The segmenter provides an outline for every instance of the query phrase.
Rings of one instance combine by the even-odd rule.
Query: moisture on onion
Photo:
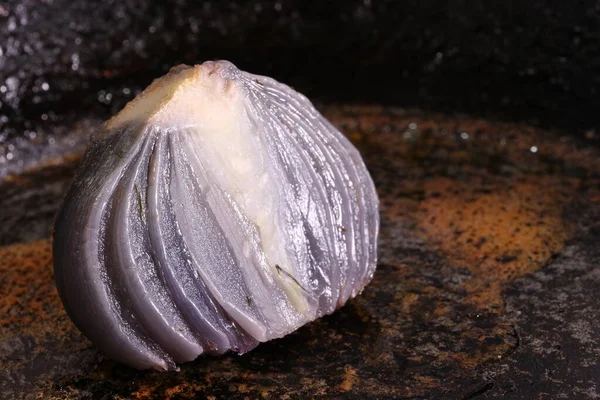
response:
[[[194,66],[177,66],[149,87],[91,135],[90,143],[56,220],[53,247],[56,282],[64,306],[77,327],[109,357],[139,369],[175,370],[178,363],[190,361],[202,354],[221,354],[230,350],[243,354],[263,342],[289,334],[308,322],[330,313],[360,292],[371,279],[376,268],[379,219],[377,193],[358,151],[304,96],[273,79],[244,72],[225,60]]]

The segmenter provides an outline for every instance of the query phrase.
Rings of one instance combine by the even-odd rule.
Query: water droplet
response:
[[[7,28],[9,32],[15,31],[17,28],[16,18],[12,17],[10,18],[9,19]]]
[[[14,77],[8,77],[10,78],[6,79],[6,85],[9,90],[13,91],[17,89],[18,87],[19,82],[18,78]]]
[[[77,53],[73,53],[71,57],[71,64],[72,62],[71,69],[75,71],[79,69],[79,65],[80,61],[79,56]]]

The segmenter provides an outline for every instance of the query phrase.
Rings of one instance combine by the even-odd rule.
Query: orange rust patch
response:
[[[151,388],[147,387],[143,387],[138,390],[130,394],[130,398],[133,399],[144,399],[149,398],[151,397],[153,392],[152,392]]]
[[[165,397],[168,399],[178,398],[178,396],[180,396],[187,391],[188,391],[189,387],[184,384],[180,385],[177,385],[172,387],[165,390]]]
[[[476,277],[465,284],[473,302],[481,305],[496,306],[501,303],[502,284],[539,269],[546,264],[553,255],[562,251],[570,229],[566,226],[561,217],[562,208],[573,186],[570,182],[549,181],[536,183],[529,181],[486,185],[478,182],[460,183],[441,178],[425,181],[425,200],[421,202],[417,216],[419,225],[428,238],[447,254],[453,265],[467,268]]]
[[[48,342],[52,343],[53,349],[56,353],[65,352],[71,353],[81,351],[87,348],[91,345],[74,326],[64,310],[54,284],[50,238],[38,241],[21,244],[16,244],[0,247],[0,315],[0,343],[5,340],[11,340],[26,337],[30,338],[33,347],[22,355],[22,363],[27,360],[47,351]],[[13,363],[12,367],[16,367],[18,363]],[[4,360],[0,359],[1,368]]]
[[[0,282],[0,327],[7,327],[13,324],[20,326],[28,326],[36,319],[44,315],[49,307],[61,307],[55,288],[49,284],[53,279],[51,263],[51,246],[49,240],[42,240],[29,244],[17,244],[0,248],[0,274],[3,278]],[[31,290],[31,287],[36,287],[36,290]]]
[[[418,375],[414,377],[416,378],[415,379],[421,382],[426,387],[434,387],[438,384],[437,380],[431,377],[421,376],[422,375]]]
[[[568,230],[561,220],[560,193],[552,188],[546,188],[530,183],[519,183],[513,186],[472,189],[467,185],[458,185],[454,182],[442,179],[426,184],[426,200],[421,203],[419,216],[421,228],[439,244],[442,249],[477,276],[487,275],[491,280],[509,281],[525,274],[535,271],[545,264],[553,254],[562,251]]]
[[[352,389],[353,385],[357,383],[358,382],[358,378],[357,373],[355,369],[348,365],[347,364],[344,368],[343,382],[338,386],[344,391],[348,391]]]
[[[379,110],[362,107],[345,107],[345,113],[332,109],[328,114],[341,130],[350,133],[359,132],[366,137],[356,145],[367,155],[367,164],[378,171],[374,177],[380,196],[380,209],[383,222],[381,260],[403,260],[390,250],[395,244],[413,241],[411,235],[422,236],[447,259],[449,266],[468,269],[474,278],[459,283],[468,293],[467,302],[479,308],[501,311],[503,302],[502,293],[506,282],[535,271],[546,265],[553,255],[561,252],[572,228],[562,215],[565,206],[572,207],[584,191],[592,202],[600,197],[595,176],[590,172],[600,170],[600,160],[595,149],[579,147],[574,140],[567,137],[557,140],[557,136],[528,126],[479,120],[461,116],[426,115],[413,111],[390,109],[383,113]],[[401,229],[402,234],[387,235],[386,223]]]
[[[406,293],[403,297],[403,302],[402,300],[401,308],[404,313],[409,313],[412,306],[416,303],[420,296],[416,293]]]

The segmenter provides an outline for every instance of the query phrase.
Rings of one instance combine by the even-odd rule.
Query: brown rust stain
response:
[[[567,196],[564,191],[572,188],[558,189],[552,185],[546,186],[542,183],[522,182],[500,185],[483,185],[463,184],[445,179],[431,180],[425,184],[425,200],[420,204],[418,216],[420,226],[432,241],[453,258],[456,264],[462,264],[477,276],[486,276],[489,280],[506,282],[535,271],[545,264],[552,255],[562,250],[569,231],[561,217],[562,204]]]
[[[351,365],[347,365],[344,367],[343,380],[339,386],[342,391],[350,391],[354,385],[359,381],[358,377],[357,372]]]
[[[595,150],[581,147],[568,137],[557,140],[556,136],[531,127],[475,120],[465,117],[438,117],[422,118],[416,113],[389,113],[382,115],[373,110],[355,110],[366,118],[357,122],[348,116],[341,119],[341,126],[351,132],[357,130],[363,135],[353,142],[367,155],[367,164],[373,172],[381,201],[382,227],[381,259],[402,268],[418,268],[422,261],[419,257],[413,261],[404,254],[390,251],[389,247],[420,246],[419,237],[423,245],[433,250],[442,257],[441,263],[451,268],[468,271],[468,275],[453,286],[464,293],[459,302],[471,313],[471,318],[493,321],[480,328],[457,322],[457,303],[436,300],[444,289],[424,283],[408,292],[406,283],[398,290],[394,307],[402,311],[401,317],[417,322],[421,319],[460,331],[460,339],[468,343],[476,343],[471,351],[449,351],[442,348],[431,349],[437,365],[457,364],[466,370],[504,358],[515,348],[516,339],[511,324],[503,319],[505,314],[503,291],[508,282],[544,267],[556,255],[562,252],[565,243],[576,229],[576,221],[565,216],[569,208],[582,201],[582,193],[596,194],[594,171],[600,171],[600,159]],[[403,274],[397,281],[408,282],[415,279]],[[383,327],[393,336],[396,329]],[[370,112],[377,114],[374,119],[365,116]]]
[[[423,239],[426,245],[443,256],[449,266],[468,270],[471,276],[460,284],[467,293],[467,302],[483,310],[503,312],[502,292],[506,283],[541,268],[563,250],[565,242],[574,232],[574,223],[562,214],[578,200],[579,192],[595,193],[593,171],[600,171],[600,160],[595,149],[580,146],[571,138],[550,134],[528,126],[489,122],[465,117],[421,115],[417,112],[393,110],[384,114],[373,108],[346,108],[346,115],[332,114],[339,117],[339,125],[350,132],[359,131],[364,137],[354,143],[365,153],[375,155],[366,163],[377,172],[374,177],[380,194],[382,221],[404,228],[407,236],[415,233]],[[396,236],[388,237],[386,230],[382,230],[383,258],[396,255],[388,253],[385,245],[393,245],[404,240]],[[362,118],[352,118],[355,113]]]
[[[0,248],[0,275],[4,279],[0,280],[0,325],[4,330],[16,326],[20,327],[29,326],[44,316],[49,308],[60,308],[54,288],[48,284],[53,278],[51,263],[51,246],[49,240],[43,240],[28,244],[17,244]],[[35,292],[30,289],[36,287]]]
[[[0,321],[0,344],[8,357],[0,357],[0,368],[15,374],[28,370],[27,364],[36,359],[44,359],[60,354],[69,355],[86,353],[92,344],[75,328],[63,308],[54,284],[51,250],[51,240],[45,239],[28,243],[21,243],[0,247]],[[44,380],[51,375],[50,363],[47,372],[44,368],[37,373],[39,377],[37,384],[41,386]]]
[[[473,274],[473,278],[465,283],[470,299],[484,309],[500,307],[503,302],[501,292],[504,284],[541,268],[555,255],[563,250],[565,241],[573,229],[562,217],[562,211],[575,187],[569,180],[558,181],[551,179],[529,179],[518,182],[502,182],[498,184],[462,183],[441,178],[428,181],[424,184],[425,199],[420,203],[417,215],[418,224],[430,242],[444,252],[453,265],[466,268]]]

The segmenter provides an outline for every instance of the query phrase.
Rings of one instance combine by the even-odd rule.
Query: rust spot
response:
[[[352,389],[353,385],[357,383],[358,382],[358,378],[356,370],[349,365],[344,366],[343,382],[338,386],[344,391],[349,391]]]
[[[45,310],[50,306],[59,307],[60,305],[55,288],[47,283],[53,280],[53,276],[51,264],[51,248],[49,239],[29,244],[17,244],[0,248],[0,274],[3,278],[0,282],[0,327],[7,328],[13,325],[20,326],[27,326],[45,315]],[[37,290],[30,290],[33,286]]]
[[[414,378],[417,380],[425,387],[431,388],[436,387],[438,383],[437,380],[431,377],[418,375]]]
[[[490,184],[479,181],[464,183],[439,177],[425,182],[425,200],[421,202],[417,215],[418,223],[428,239],[443,251],[454,266],[466,267],[473,275],[473,279],[464,284],[472,301],[484,308],[500,306],[502,302],[501,293],[503,284],[541,268],[556,254],[561,252],[571,229],[561,218],[562,208],[574,186],[570,181],[560,181],[549,178],[511,182],[503,180]]]
[[[19,343],[27,342],[28,346],[4,347],[5,350],[11,353],[13,357],[0,357],[0,369],[14,373],[34,359],[46,356],[49,347],[57,354],[84,354],[91,344],[74,326],[64,311],[54,284],[50,240],[46,239],[23,244],[16,244],[0,247],[0,320],[0,344]]]
[[[359,132],[353,131],[355,132],[351,132],[348,136],[351,141],[355,144],[360,143],[365,140],[365,135]]]
[[[165,390],[165,396],[167,399],[171,399],[178,398],[183,394],[185,393],[187,388],[183,385],[177,385],[172,387]]]
[[[569,230],[561,219],[561,203],[565,197],[565,191],[571,190],[571,185],[559,189],[550,182],[541,185],[529,182],[518,183],[514,185],[505,183],[501,185],[462,184],[444,179],[438,179],[426,183],[426,199],[421,203],[419,213],[419,224],[430,239],[434,241],[448,254],[453,258],[456,264],[462,264],[477,276],[487,276],[492,280],[508,281],[535,271],[545,264],[553,254],[561,251]],[[433,192],[443,194],[440,196],[431,196]]]
[[[415,293],[407,293],[403,296],[403,300],[401,306],[403,312],[405,313],[409,313],[412,306],[416,303],[419,298],[419,295]]]
[[[152,392],[151,388],[147,387],[142,387],[136,391],[132,393],[131,392],[130,398],[140,400],[149,398],[152,396]]]

